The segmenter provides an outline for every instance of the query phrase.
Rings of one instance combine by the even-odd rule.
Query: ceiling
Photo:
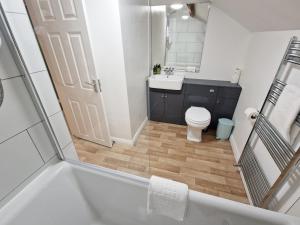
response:
[[[249,30],[255,32],[263,31],[288,30],[300,29],[300,0],[212,0],[214,6],[216,6],[242,25]]]

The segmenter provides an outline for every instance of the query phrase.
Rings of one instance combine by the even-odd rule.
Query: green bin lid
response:
[[[231,120],[226,118],[220,118],[218,119],[219,123],[229,126],[233,126],[234,124],[235,123]]]

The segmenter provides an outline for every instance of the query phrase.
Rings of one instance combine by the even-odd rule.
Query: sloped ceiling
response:
[[[212,4],[220,9],[242,25],[249,30],[255,32],[264,31],[287,30],[291,30],[300,29],[300,0],[213,0]]]

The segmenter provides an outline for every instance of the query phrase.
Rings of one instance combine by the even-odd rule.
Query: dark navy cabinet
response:
[[[149,93],[150,105],[150,120],[170,123],[181,124],[182,124],[183,103],[184,97],[184,89],[183,89],[179,91],[168,90],[156,89],[150,89]]]
[[[215,106],[212,116],[211,127],[216,127],[218,122],[219,117],[220,118],[225,118],[232,119],[235,110],[241,91],[241,87],[237,86],[239,87],[220,87],[218,93],[218,95]]]
[[[226,81],[200,80],[196,79],[185,79],[182,90],[178,91],[155,89],[150,88],[149,91],[150,120],[178,124],[185,124],[185,111],[192,106],[204,107],[210,111],[212,118],[210,127],[216,127],[219,118],[223,117],[231,119],[235,110],[241,91],[241,87],[236,84],[232,84]]]
[[[216,101],[218,94],[218,88],[213,86],[202,85],[196,84],[185,84],[186,92],[185,91],[184,106],[184,111],[186,111],[189,107],[193,106],[204,107],[208,110],[209,110],[211,114],[213,113]]]
[[[149,93],[150,105],[150,120],[163,122],[164,121],[165,105],[165,92],[159,89],[150,89]]]

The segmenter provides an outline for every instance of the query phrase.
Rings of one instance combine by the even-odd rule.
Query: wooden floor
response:
[[[186,140],[186,126],[183,126],[149,121],[143,130],[135,146],[133,147],[118,144],[114,144],[112,148],[103,147],[103,146],[79,139],[74,138],[75,145],[80,159],[84,162],[90,163],[145,177],[149,177],[155,175],[186,183],[190,189],[210,194],[245,203],[249,203],[248,202],[239,172],[233,165],[235,162],[229,141],[222,141],[216,140],[214,131],[209,131],[203,135],[203,139],[202,143],[195,143]]]

